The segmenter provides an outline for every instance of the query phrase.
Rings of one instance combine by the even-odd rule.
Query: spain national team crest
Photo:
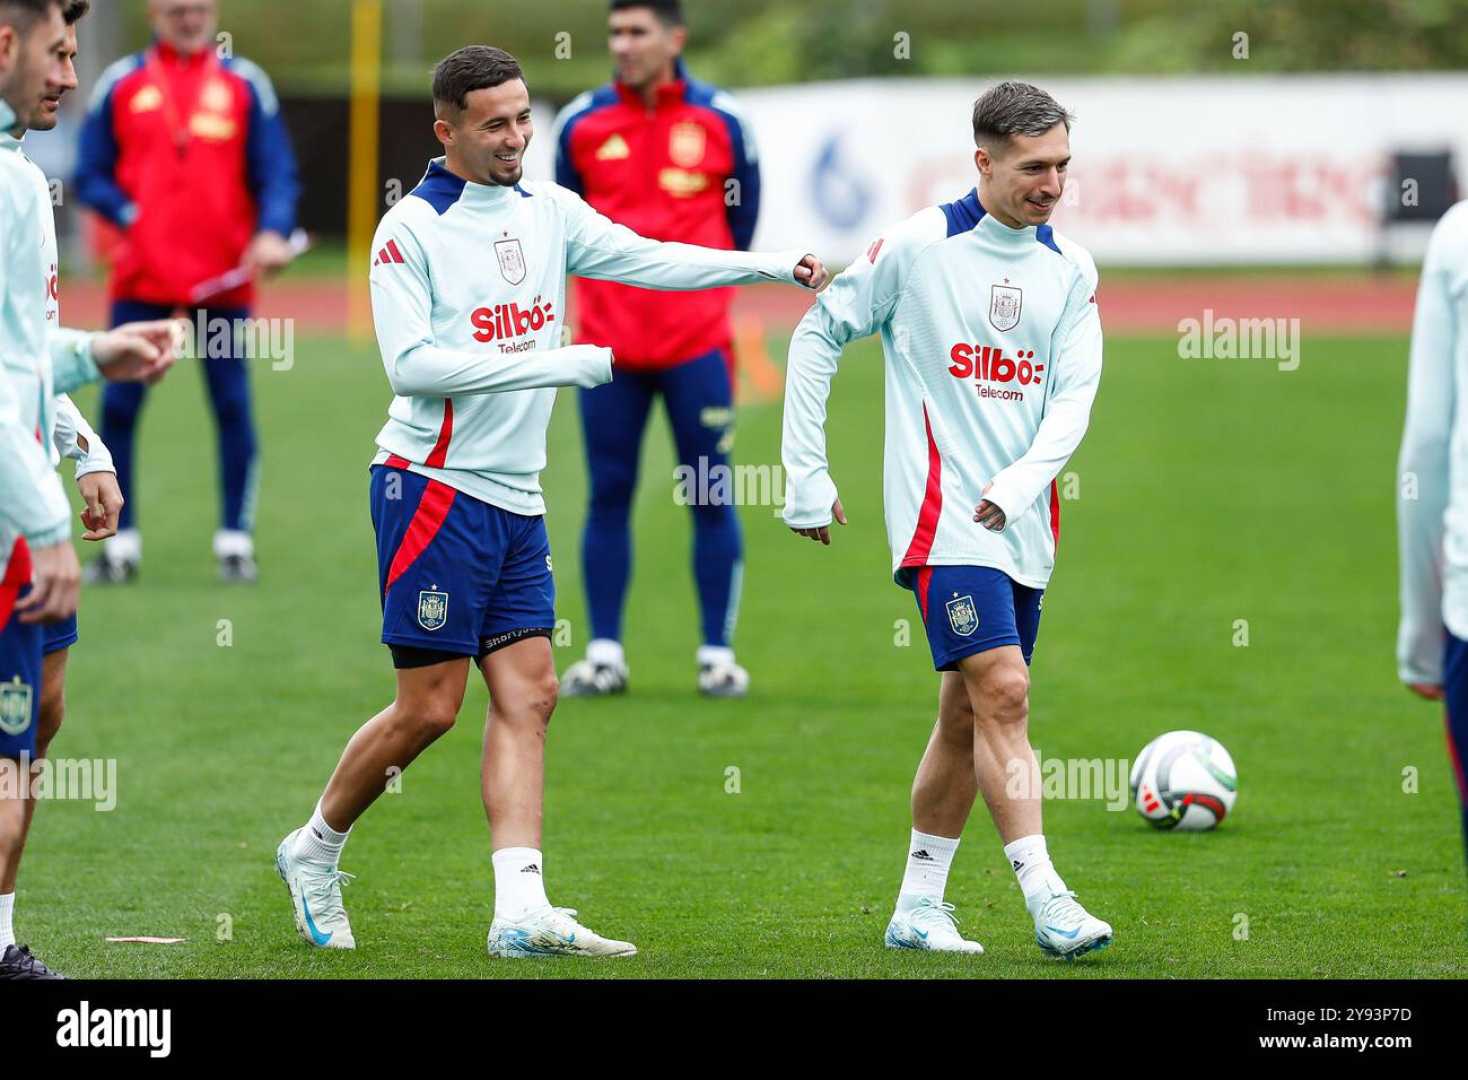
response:
[[[946,607],[953,632],[961,637],[969,637],[975,633],[979,625],[979,619],[973,599],[970,594],[947,601]]]
[[[33,689],[17,677],[9,684],[0,684],[0,731],[11,736],[19,736],[31,726],[33,710]]]
[[[1022,307],[1022,289],[1007,285],[992,285],[991,290],[991,304],[989,319],[994,328],[1002,333],[1011,330],[1019,324]]]
[[[496,242],[494,246],[500,270],[506,282],[513,286],[519,286],[526,278],[527,270],[522,246],[518,239],[507,239]]]
[[[684,121],[673,126],[670,133],[669,155],[675,165],[687,169],[697,166],[703,162],[706,153],[707,135],[705,130],[700,124],[690,121]]]
[[[417,618],[420,626],[426,631],[433,632],[439,630],[446,624],[449,595],[443,592],[426,590],[420,591]]]

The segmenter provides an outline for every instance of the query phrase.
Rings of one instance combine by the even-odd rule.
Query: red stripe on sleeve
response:
[[[389,570],[385,591],[390,588],[412,565],[422,554],[436,537],[448,515],[457,493],[455,489],[435,481],[429,480],[413,519],[395,555]]]
[[[1050,506],[1051,526],[1054,544],[1057,550],[1060,532],[1060,502],[1057,481],[1052,480]]]
[[[942,464],[941,457],[932,433],[927,409],[924,405],[924,418],[928,447],[929,467],[925,495],[914,534],[902,562],[901,566],[923,566],[930,554],[942,508],[942,493],[941,482]]]
[[[427,467],[438,468],[444,468],[447,452],[453,434],[453,407],[451,399],[445,399],[444,406],[444,415],[438,439],[432,451],[424,463]]]
[[[400,264],[405,264],[405,260],[394,239],[390,238],[387,242],[386,247],[393,261]]]

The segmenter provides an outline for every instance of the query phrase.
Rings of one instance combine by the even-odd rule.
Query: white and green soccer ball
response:
[[[1153,826],[1163,830],[1202,831],[1214,828],[1233,808],[1237,791],[1237,772],[1231,756],[1221,744],[1206,735],[1194,731],[1180,730],[1160,735],[1144,747],[1136,759],[1130,774],[1130,790],[1136,810]]]

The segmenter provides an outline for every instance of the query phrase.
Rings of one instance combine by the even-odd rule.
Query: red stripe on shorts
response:
[[[437,535],[447,517],[457,493],[455,489],[430,479],[402,542],[397,551],[390,567],[384,591],[390,588],[404,574],[429,546]]]

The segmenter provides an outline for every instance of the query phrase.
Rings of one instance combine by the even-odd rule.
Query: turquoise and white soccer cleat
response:
[[[526,958],[543,956],[618,957],[636,955],[637,949],[632,943],[601,937],[575,921],[576,910],[567,908],[547,907],[528,914],[519,922],[497,919],[493,920],[488,936],[487,947],[490,956],[502,958]]]
[[[978,955],[985,951],[979,942],[965,939],[960,934],[953,916],[954,906],[930,896],[921,896],[910,906],[896,910],[886,930],[884,944],[889,948],[966,953]]]
[[[1066,891],[1053,894],[1033,910],[1037,944],[1048,954],[1060,958],[1071,960],[1088,952],[1105,948],[1112,943],[1113,932],[1110,925],[1092,916],[1076,901],[1074,892]]]
[[[355,949],[355,940],[341,900],[341,886],[350,882],[353,876],[330,866],[292,856],[294,844],[299,828],[287,836],[278,847],[276,862],[277,869],[291,896],[296,927],[301,937],[316,948]]]

